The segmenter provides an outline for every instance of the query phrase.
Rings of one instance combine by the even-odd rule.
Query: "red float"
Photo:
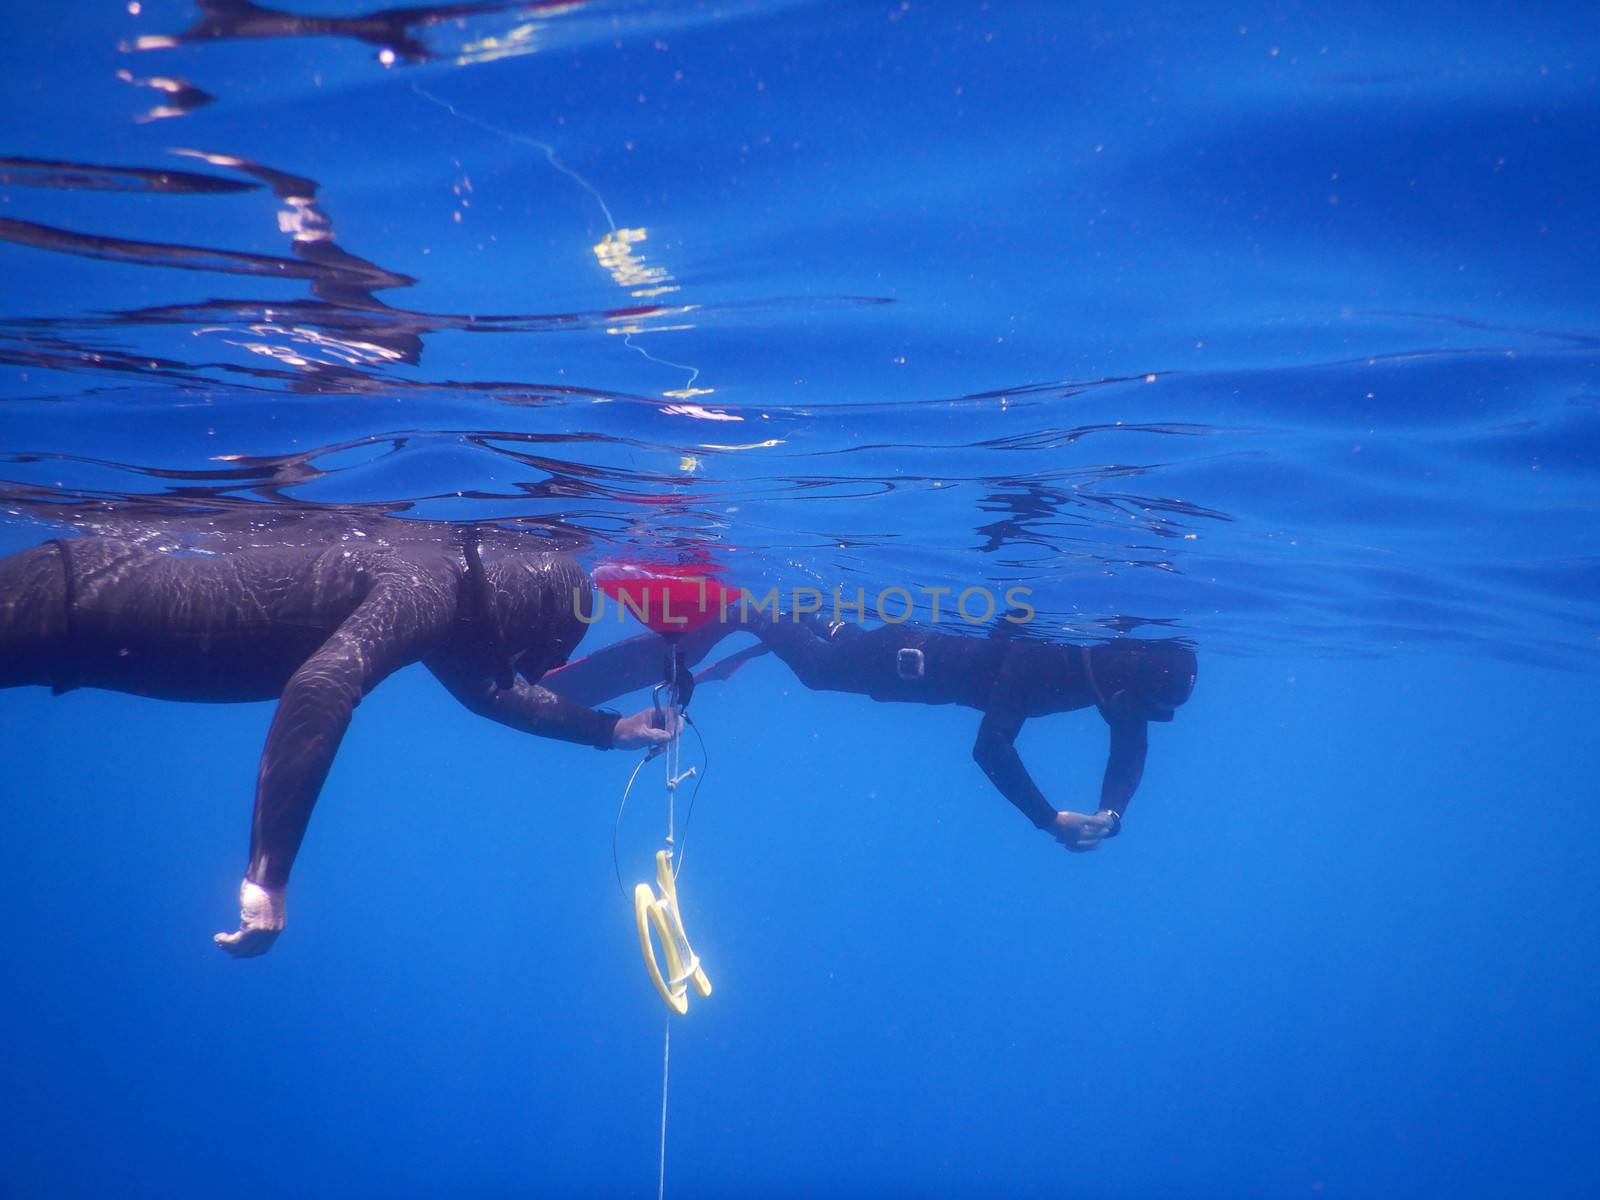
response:
[[[739,589],[726,587],[702,565],[639,564],[610,562],[602,564],[594,570],[593,577],[602,592],[623,606],[647,627],[670,640],[694,631],[736,610],[742,594]]]

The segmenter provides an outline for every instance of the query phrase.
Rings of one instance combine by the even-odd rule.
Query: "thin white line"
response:
[[[611,233],[616,234],[618,227],[609,206],[599,191],[582,175],[559,160],[552,146],[547,143],[495,125],[459,110],[452,104],[414,83],[409,86],[414,93],[442,108],[459,119],[514,142],[539,149],[553,168],[578,184],[596,201]],[[648,360],[659,365],[687,372],[690,376],[684,385],[685,390],[693,388],[701,372],[698,367],[674,362],[657,357],[632,341],[633,333],[624,333],[623,344]]]
[[[542,151],[552,167],[575,182],[592,196],[598,205],[610,231],[615,234],[617,226],[609,208],[600,192],[578,172],[568,167],[558,159],[552,146],[547,143],[495,125],[459,110],[449,102],[427,91],[414,82],[410,87],[414,93],[444,109],[459,119],[514,142],[534,147]]]
[[[667,1105],[670,1050],[670,1038],[671,1018],[669,1014],[665,1019],[664,1036],[662,1106],[661,1118],[660,1155],[658,1177],[658,1200],[664,1200],[665,1157],[666,1149]]]

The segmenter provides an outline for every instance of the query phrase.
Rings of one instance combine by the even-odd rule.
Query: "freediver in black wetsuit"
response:
[[[473,540],[399,547],[344,544],[256,549],[217,555],[159,553],[106,537],[58,539],[0,561],[0,687],[44,685],[56,692],[95,687],[166,699],[219,702],[278,700],[260,762],[248,865],[240,890],[241,927],[214,940],[236,958],[268,951],[285,924],[285,888],[316,800],[356,704],[394,670],[419,660],[470,710],[521,731],[602,748],[646,746],[669,736],[651,725],[652,711],[625,717],[586,708],[536,685],[546,670],[564,663],[583,634],[593,601],[588,577],[572,559],[553,553],[505,553],[486,564]]]
[[[708,625],[684,636],[679,645],[689,665],[700,660],[724,637],[742,630],[759,636],[763,647],[741,652],[701,673],[697,680],[724,677],[755,652],[774,651],[809,689],[861,694],[880,701],[962,705],[983,712],[972,756],[1003,795],[1036,825],[1072,851],[1089,851],[1120,831],[1123,814],[1143,775],[1149,721],[1168,722],[1193,691],[1197,665],[1194,651],[1176,642],[1121,638],[1090,646],[1054,643],[1015,635],[1016,626],[1002,618],[987,638],[961,636],[911,624],[886,624],[869,630],[853,623],[757,612],[738,622],[732,609],[728,623]],[[1055,810],[1033,781],[1013,743],[1026,719],[1095,706],[1110,728],[1110,748],[1095,814]],[[660,641],[652,637],[619,642],[549,675],[544,685],[569,698],[595,704],[651,683]]]

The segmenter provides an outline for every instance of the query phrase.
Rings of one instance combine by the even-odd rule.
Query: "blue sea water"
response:
[[[712,561],[752,588],[1031,588],[1037,637],[1185,636],[1201,658],[1194,699],[1160,728],[1123,834],[1093,855],[1068,855],[1009,808],[969,758],[976,714],[808,692],[771,657],[699,692],[693,710],[710,752],[679,891],[715,993],[673,1023],[664,1188],[676,1196],[1571,1197],[1593,1190],[1600,1067],[1600,823],[1594,811],[1594,677],[1600,658],[1599,34],[1590,5],[1241,5],[611,0],[392,14],[303,0],[292,11],[153,0],[13,6],[0,60],[0,553],[81,530],[206,549],[394,520],[490,524],[600,560]],[[209,944],[234,918],[256,762],[272,707],[179,705],[101,692],[0,691],[0,1197],[654,1196],[659,1182],[663,1022],[613,870],[612,822],[636,757],[538,741],[474,718],[413,667],[362,703],[319,804],[292,886],[289,929],[268,957],[234,963]],[[1093,809],[1106,739],[1096,716],[1030,721],[1018,745],[1053,803]],[[666,815],[655,783],[635,789],[616,839],[624,882],[647,878]],[[634,631],[609,622],[584,647]]]

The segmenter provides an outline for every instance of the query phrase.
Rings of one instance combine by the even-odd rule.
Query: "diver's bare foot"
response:
[[[241,917],[239,930],[233,933],[217,933],[213,942],[235,959],[259,956],[270,950],[286,924],[286,896],[283,888],[266,888],[245,879],[240,888]]]

